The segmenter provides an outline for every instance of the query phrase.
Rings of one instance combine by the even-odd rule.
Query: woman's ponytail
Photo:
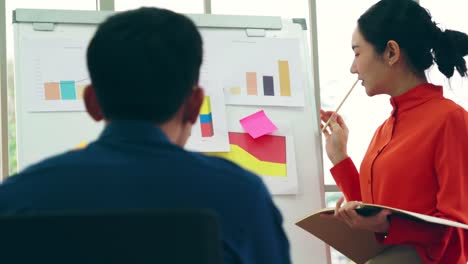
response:
[[[439,71],[443,73],[447,78],[451,78],[453,75],[455,70],[463,77],[468,75],[466,62],[464,56],[468,55],[468,35],[464,33],[459,31],[449,30],[441,31],[438,27],[434,32],[435,35],[434,40],[433,53],[434,51],[434,60],[438,67]]]

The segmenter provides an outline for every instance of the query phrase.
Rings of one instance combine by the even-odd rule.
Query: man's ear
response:
[[[396,41],[392,40],[388,40],[385,52],[385,59],[389,66],[391,66],[397,62],[398,62],[400,58],[401,52],[399,45]]]
[[[84,98],[84,100],[85,106],[88,113],[95,121],[100,121],[104,119],[100,106],[97,100],[96,94],[93,86],[91,84],[85,87],[83,98]]]
[[[200,112],[200,109],[203,103],[204,97],[204,92],[202,88],[198,86],[196,86],[192,93],[187,99],[185,103],[185,107],[183,109],[184,112],[183,115],[184,122],[188,122],[191,124],[197,123],[196,122]]]

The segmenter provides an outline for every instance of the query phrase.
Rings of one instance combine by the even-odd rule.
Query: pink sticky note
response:
[[[268,118],[263,110],[261,110],[240,120],[240,122],[245,131],[248,133],[255,139],[266,134],[273,132],[277,129],[276,125],[272,123],[272,121]]]

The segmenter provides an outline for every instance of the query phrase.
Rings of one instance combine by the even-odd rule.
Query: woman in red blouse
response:
[[[387,94],[391,96],[390,102],[393,107],[391,115],[376,131],[358,172],[346,151],[348,128],[340,116],[332,112],[321,111],[322,122],[332,118],[330,125],[325,132],[327,155],[334,165],[331,172],[348,202],[343,205],[343,199],[338,202],[335,216],[355,228],[367,229],[376,233],[376,240],[390,246],[379,255],[367,263],[413,263],[466,264],[468,259],[468,233],[460,229],[440,225],[417,222],[393,215],[386,209],[374,216],[366,217],[358,215],[354,209],[359,205],[359,201],[389,206],[456,221],[468,224],[468,113],[462,107],[443,97],[442,87],[428,83],[424,72],[435,62],[442,73],[449,79],[456,71],[462,76],[468,76],[466,63],[463,57],[468,54],[468,36],[462,32],[450,30],[443,31],[433,22],[429,13],[412,0],[382,0],[366,11],[358,20],[357,27],[352,36],[352,48],[356,56],[351,67],[351,72],[358,75],[368,95]]]

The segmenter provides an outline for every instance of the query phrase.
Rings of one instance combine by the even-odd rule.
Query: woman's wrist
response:
[[[331,161],[334,166],[336,165],[347,158],[348,158],[348,155],[345,153],[341,153],[343,154],[335,155],[332,159],[331,157]]]

